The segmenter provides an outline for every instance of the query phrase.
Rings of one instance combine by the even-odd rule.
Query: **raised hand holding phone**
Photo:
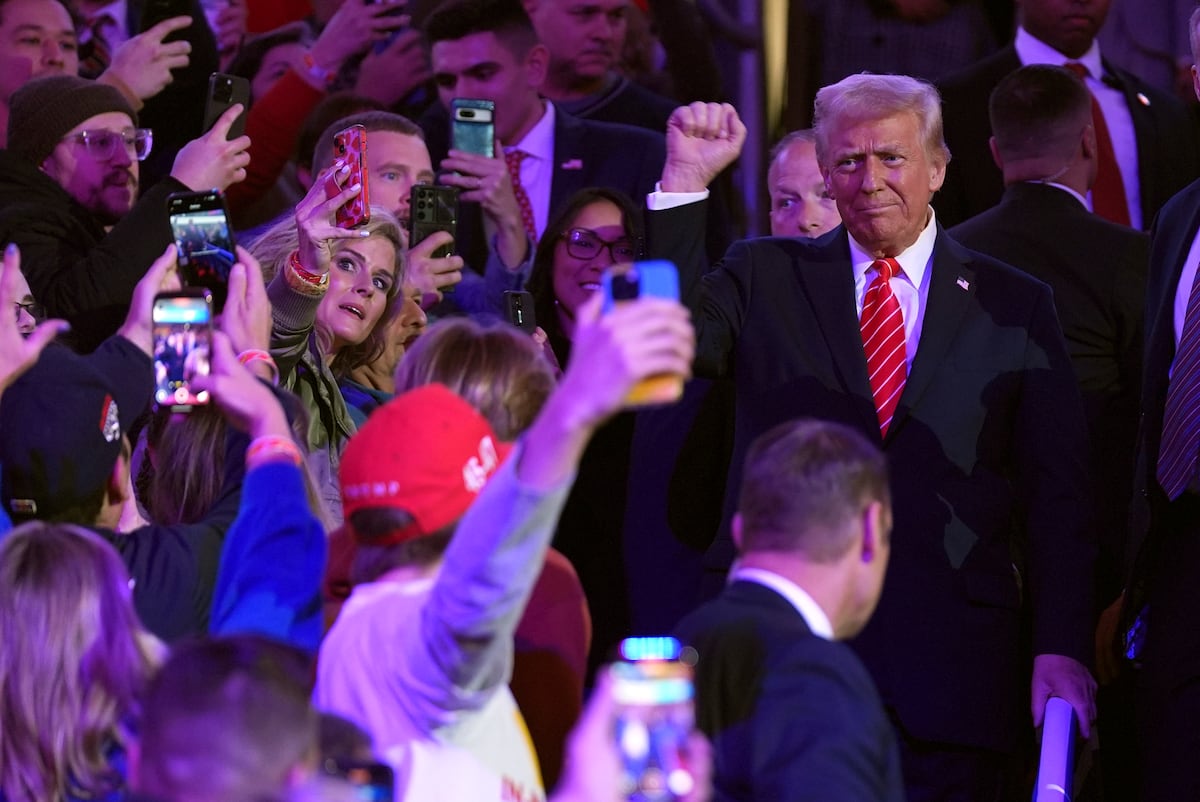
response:
[[[345,228],[336,223],[337,210],[357,196],[361,190],[361,185],[346,183],[351,170],[345,165],[335,165],[325,169],[316,179],[305,196],[295,207],[295,218],[297,227],[299,258],[306,271],[318,275],[329,271],[337,241],[345,239],[355,239],[370,236],[366,230]],[[330,187],[338,187],[336,194],[329,195]]]
[[[190,189],[197,191],[208,189],[226,190],[230,185],[245,179],[250,157],[247,151],[250,145],[250,138],[244,135],[233,139],[228,139],[232,126],[245,108],[239,103],[226,110],[208,132],[184,145],[177,154],[170,174]]]

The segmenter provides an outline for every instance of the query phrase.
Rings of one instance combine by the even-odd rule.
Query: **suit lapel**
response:
[[[949,239],[939,225],[931,271],[928,296],[916,355],[886,440],[891,440],[907,418],[910,410],[916,406],[945,357],[976,291],[975,272],[969,265],[970,260],[964,251]]]
[[[878,431],[878,421],[875,413],[859,325],[855,312],[853,267],[848,258],[849,250],[848,237],[844,228],[839,228],[827,245],[821,247],[806,269],[797,270],[796,275],[829,350],[840,381],[850,396],[868,400],[864,410],[870,416],[864,418],[869,430]]]

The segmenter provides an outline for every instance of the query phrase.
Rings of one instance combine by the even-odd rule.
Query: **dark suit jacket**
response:
[[[1109,222],[1093,214],[1066,191],[1046,184],[1021,182],[1007,187],[1000,204],[949,230],[952,237],[964,245],[1019,268],[1050,285],[1083,400],[1089,431],[1089,466],[1091,470],[1096,529],[1101,546],[1097,601],[1104,606],[1117,596],[1123,586],[1122,561],[1127,534],[1140,394],[1144,304],[1149,245],[1149,235]]]
[[[1034,605],[1033,651],[1068,655],[1087,664],[1091,641],[1091,594],[1094,536],[1086,526],[1084,455],[1086,435],[1079,397],[1048,287],[1017,270],[966,249],[938,231],[921,342],[883,448],[889,459],[895,524],[891,562],[880,605],[868,627],[853,644],[871,670],[886,704],[895,708],[909,734],[922,739],[1008,750],[1027,719],[1028,694],[1017,649],[1022,591]],[[696,372],[732,376],[736,387],[735,433],[726,514],[740,485],[741,464],[751,440],[775,425],[804,415],[846,424],[881,442],[857,319],[847,233],[841,227],[815,241],[769,238],[734,243],[723,262],[703,278],[692,308],[698,339]],[[649,216],[652,253],[683,261],[690,286],[704,205],[694,204]],[[727,539],[711,555],[717,567],[727,567],[734,549]]]
[[[940,223],[951,227],[997,204],[1003,192],[1003,178],[992,158],[988,142],[991,134],[988,106],[991,92],[1004,77],[1021,66],[1015,47],[1011,44],[970,68],[939,82],[942,99],[946,142],[952,154],[945,181],[934,200]],[[1195,115],[1175,98],[1147,84],[1126,71],[1104,61],[1105,82],[1123,92],[1135,128],[1143,227],[1149,229],[1157,212],[1166,201],[1200,173],[1200,134]]]
[[[652,191],[660,175],[665,157],[665,135],[630,126],[579,119],[555,108],[554,161],[548,219],[553,219],[557,210],[578,190],[595,186],[609,187],[626,193],[637,205]],[[486,262],[488,244],[485,240],[482,213],[477,203],[462,203],[456,241],[456,252],[463,255],[469,265],[480,271]],[[420,120],[435,170],[449,150],[450,134],[448,114],[442,104],[435,104]]]
[[[895,736],[870,677],[849,647],[814,636],[797,610],[774,590],[752,582],[738,581],[729,586],[720,597],[686,617],[677,630],[682,641],[697,648],[696,705],[698,727],[713,741],[714,800],[790,802],[840,800],[903,800],[904,794]]]

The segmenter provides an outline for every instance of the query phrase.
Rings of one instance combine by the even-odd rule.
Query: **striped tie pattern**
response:
[[[524,227],[532,242],[536,243],[538,238],[536,228],[535,220],[530,200],[521,182],[520,173],[521,162],[529,154],[520,150],[513,150],[505,153],[505,160],[510,175],[515,197],[519,206]]]
[[[1114,147],[1104,114],[1096,98],[1092,94],[1091,101],[1092,113],[1097,142],[1097,175],[1091,191],[1094,213],[1117,224],[1129,226],[1131,222],[1123,179],[1116,159]],[[1083,64],[1071,61],[1063,66],[1084,80],[1090,76],[1090,70]]]
[[[1181,338],[1174,362],[1166,400],[1160,450],[1157,466],[1157,476],[1160,484],[1170,499],[1177,499],[1197,476],[1197,456],[1200,449],[1200,270],[1190,290]]]
[[[876,261],[870,266],[877,273],[865,294],[860,326],[870,383],[877,412],[881,435],[886,436],[906,380],[907,362],[902,310],[889,284],[892,277],[902,272],[896,259],[888,258]]]

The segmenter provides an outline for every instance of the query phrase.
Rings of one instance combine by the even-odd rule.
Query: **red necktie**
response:
[[[1097,176],[1091,191],[1094,211],[1097,215],[1116,223],[1128,226],[1131,224],[1123,180],[1117,163],[1110,133],[1102,109],[1093,94],[1091,100],[1093,122],[1097,138],[1098,160]],[[1077,62],[1070,62],[1063,66],[1084,80],[1091,75],[1086,66]]]
[[[105,36],[105,28],[111,25],[115,25],[115,20],[109,13],[102,13],[87,20],[87,27],[90,32],[90,39],[80,58],[79,75],[94,79],[104,72],[111,63],[111,50]]]
[[[1159,483],[1170,499],[1176,499],[1197,477],[1197,458],[1200,451],[1200,279],[1192,283],[1179,345],[1174,362],[1166,399],[1157,472]]]
[[[860,327],[870,382],[882,436],[886,436],[906,380],[906,349],[902,310],[888,282],[902,271],[896,259],[889,258],[875,261],[870,267],[878,272],[865,294]]]
[[[513,150],[505,153],[505,160],[510,175],[515,197],[519,206],[524,227],[531,240],[536,243],[538,239],[534,215],[529,198],[522,184],[520,174],[520,164],[528,154],[520,150]]]

